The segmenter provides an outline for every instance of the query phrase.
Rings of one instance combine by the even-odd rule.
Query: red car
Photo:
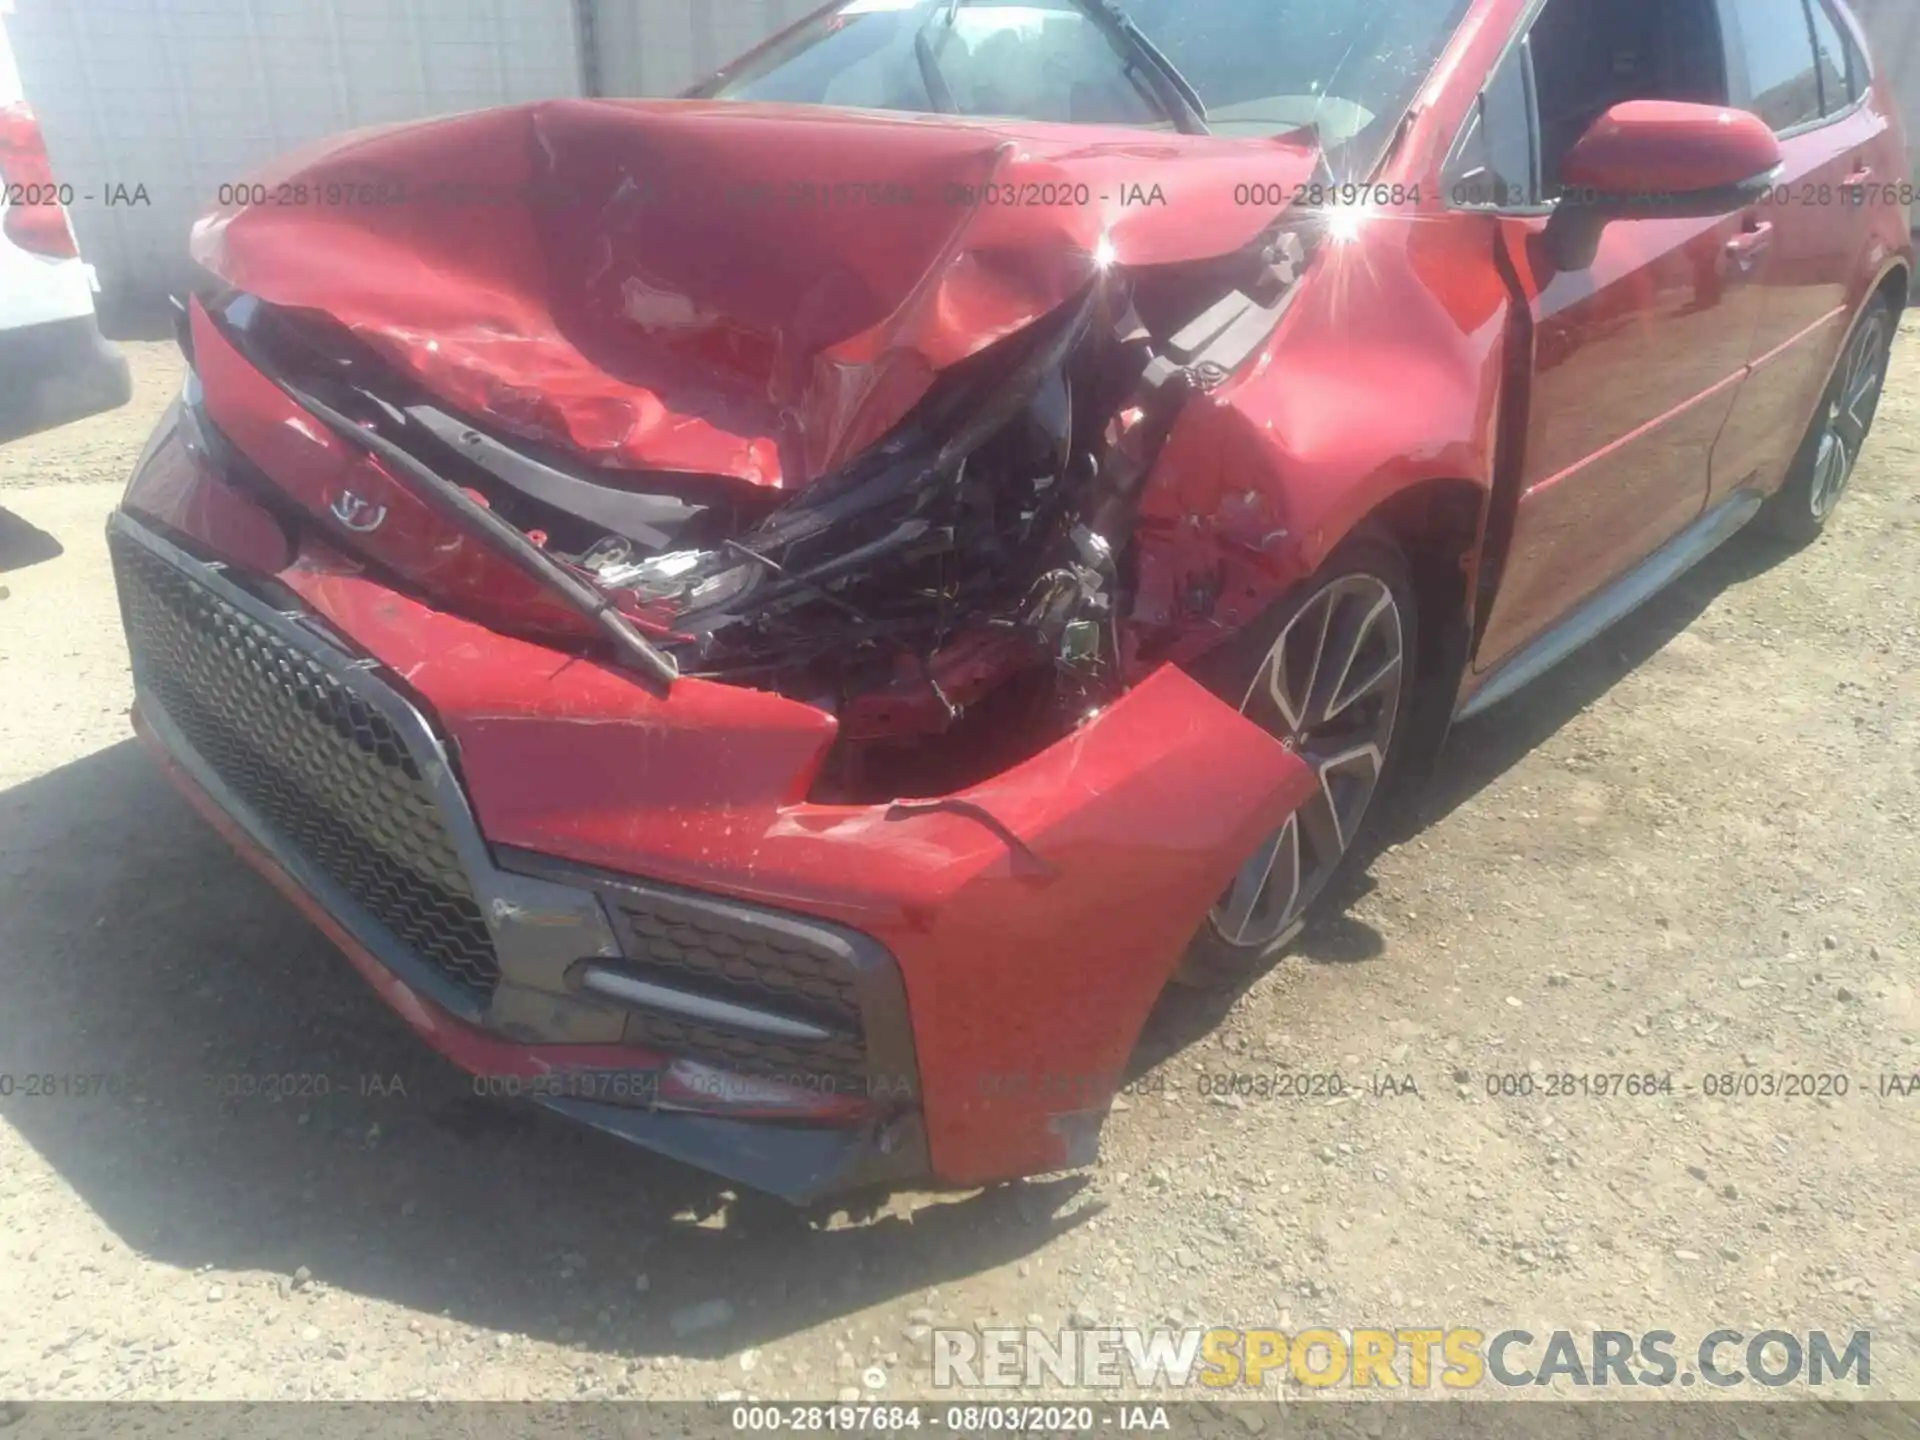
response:
[[[797,1201],[868,1183],[978,1183],[1087,1163],[1145,1017],[1172,976],[1253,975],[1364,847],[1389,788],[1432,766],[1451,722],[1511,694],[1753,519],[1803,542],[1831,516],[1868,432],[1913,264],[1905,138],[1855,20],[1825,0],[839,0],[675,102],[560,100],[368,132],[311,152],[228,194],[194,238],[209,284],[182,316],[193,378],[141,462],[110,531],[146,737],[188,796],[329,935],[424,1039],[483,1080],[646,1146]]]

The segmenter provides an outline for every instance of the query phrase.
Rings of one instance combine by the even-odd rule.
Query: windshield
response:
[[[1177,128],[1166,83],[1143,52],[1080,0],[843,0],[764,51],[728,69],[695,93],[710,98],[811,104],[1071,123]],[[1192,87],[1206,107],[1207,129],[1234,136],[1275,136],[1314,127],[1329,156],[1344,158],[1343,170],[1369,169],[1471,0],[1125,0],[1119,8]]]

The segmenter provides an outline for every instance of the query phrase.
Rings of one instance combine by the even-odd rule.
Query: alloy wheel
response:
[[[1319,782],[1311,799],[1259,847],[1210,913],[1214,930],[1228,945],[1263,949],[1290,938],[1352,845],[1380,783],[1397,722],[1405,657],[1403,620],[1392,589],[1376,576],[1360,572],[1336,579],[1315,593],[1287,624],[1258,670],[1241,708],[1310,766]]]
[[[1809,501],[1813,518],[1824,521],[1838,503],[1848,485],[1874,417],[1884,383],[1888,354],[1889,316],[1878,309],[1863,324],[1846,353],[1828,402],[1815,457]]]

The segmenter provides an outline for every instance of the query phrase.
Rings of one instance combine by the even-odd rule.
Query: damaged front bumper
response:
[[[687,679],[662,698],[607,669],[425,607],[311,545],[275,576],[223,560],[245,499],[183,491],[163,442],[132,486],[110,532],[135,669],[139,727],[191,799],[331,936],[421,1037],[476,1076],[630,1140],[791,1200],[919,1177],[967,1185],[1088,1162],[1142,1021],[1188,939],[1244,855],[1307,796],[1311,774],[1271,738],[1174,669],[1162,670],[1073,735],[981,786],[926,802],[830,807],[802,799],[833,735],[831,717],[780,696]]]
[[[869,1076],[911,1077],[914,1066],[897,970],[871,941],[814,922],[491,849],[481,837],[444,745],[421,713],[371,665],[296,606],[268,604],[227,566],[198,559],[122,511],[110,521],[109,537],[136,674],[136,728],[195,806],[325,929],[417,1032],[501,1097],[524,1097],[654,1149],[792,1199],[924,1172],[925,1144],[907,1081],[885,1084]],[[589,985],[600,976],[641,976],[667,962],[685,977],[745,962],[759,962],[762,981],[851,976],[857,1043],[823,1023],[786,1022],[786,1030],[827,1044],[782,1043],[778,1009],[704,999],[677,976],[648,986],[650,1028],[629,1026],[595,1002]],[[726,1034],[702,1025],[702,1008],[727,1020]],[[749,1070],[709,1063],[730,1048]]]

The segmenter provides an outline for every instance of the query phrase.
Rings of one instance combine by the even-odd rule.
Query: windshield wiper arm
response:
[[[939,69],[936,57],[924,29],[915,35],[913,44],[916,60],[931,103],[936,113],[953,114],[958,110],[950,87]]]
[[[938,64],[938,58],[928,35],[937,25],[950,33],[956,24],[960,0],[940,0],[914,34],[913,47],[916,61],[931,103],[936,113],[953,114],[958,112],[958,106],[950,86]]]
[[[1194,128],[1205,132],[1207,119],[1206,107],[1198,91],[1115,0],[1078,0],[1084,9],[1109,31],[1119,36],[1140,55],[1176,95]],[[1173,117],[1178,125],[1183,117],[1177,113]]]

